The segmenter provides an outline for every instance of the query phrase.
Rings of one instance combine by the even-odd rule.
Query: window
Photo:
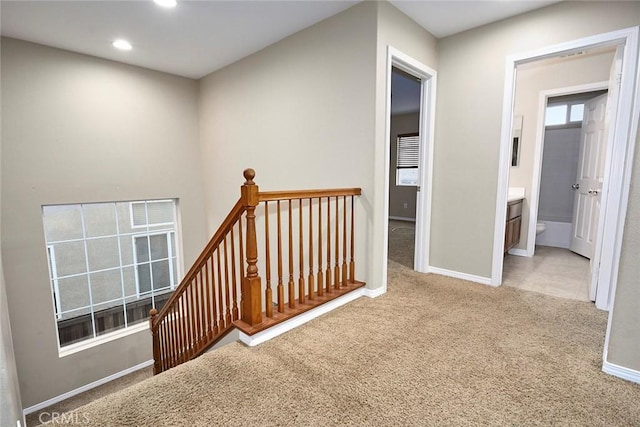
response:
[[[419,133],[398,135],[397,140],[396,178],[396,186],[417,186],[419,174]]]
[[[578,124],[582,122],[584,109],[584,104],[581,100],[580,102],[574,103],[550,104],[546,107],[545,121],[545,126],[561,126],[571,124]]]
[[[106,333],[126,328],[145,321],[151,308],[160,309],[166,301],[177,284],[175,200],[153,200],[147,201],[100,203],[43,206],[43,219],[55,315],[57,322],[59,341],[61,347],[95,338]]]

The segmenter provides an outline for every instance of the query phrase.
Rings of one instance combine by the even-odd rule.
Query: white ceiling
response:
[[[174,9],[162,9],[150,0],[130,1],[2,1],[0,5],[2,35],[192,78],[198,78],[234,62],[313,24],[355,5],[359,0],[335,1],[314,1],[310,0],[288,1],[180,1]],[[544,6],[556,1],[416,1],[392,0],[393,4],[437,37],[442,37]],[[133,44],[133,50],[126,52],[115,50],[110,43],[117,38],[125,38]]]

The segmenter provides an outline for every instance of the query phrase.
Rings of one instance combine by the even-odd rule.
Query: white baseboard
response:
[[[410,222],[416,222],[416,219],[414,218],[406,217],[392,216],[387,217],[391,220],[405,221]]]
[[[512,249],[507,252],[511,255],[512,255],[524,257],[530,257],[527,250],[525,249]]]
[[[386,293],[386,287],[378,287],[380,288],[372,289],[364,288],[363,291],[363,295],[370,298],[375,298],[382,295]]]
[[[108,376],[93,382],[60,395],[24,409],[22,414],[27,415],[55,404],[89,390],[106,383],[146,367],[153,365],[153,360],[149,360],[139,364]]]
[[[604,361],[603,364],[602,371],[606,373],[628,381],[640,384],[640,371],[635,370],[617,365],[606,361]]]
[[[240,331],[239,336],[240,341],[251,347],[256,346],[263,343],[316,318],[365,295],[365,288],[360,288],[335,299],[281,323],[266,330],[250,336]]]
[[[473,275],[450,270],[429,266],[427,270],[428,273],[433,273],[445,276],[466,280],[486,285],[495,286],[491,284],[491,278]]]

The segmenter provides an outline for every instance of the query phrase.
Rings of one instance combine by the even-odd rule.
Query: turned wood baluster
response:
[[[243,295],[244,287],[244,271],[245,273],[244,264],[244,259],[245,261],[244,252],[243,227],[242,224],[242,215],[238,219],[238,226],[239,238],[238,242],[239,248],[239,265],[240,285],[241,289],[240,296],[240,313],[241,317],[244,312],[244,299]]]
[[[201,286],[200,274],[199,271],[196,275],[194,282],[195,282],[194,291],[195,295],[194,308],[194,314],[196,322],[197,332],[197,342],[200,342],[204,334],[203,333],[204,330],[202,321],[201,320],[201,315],[204,311],[201,309],[202,299],[200,290]]]
[[[322,199],[318,197],[318,259],[317,282],[317,292],[318,296],[323,296],[324,292],[324,286],[322,266],[322,211],[321,207],[322,203]]]
[[[355,210],[354,201],[354,196],[351,196],[351,228],[350,251],[350,258],[349,279],[350,283],[355,283],[355,273],[354,250],[354,214]]]
[[[167,342],[169,338],[167,332],[166,323],[166,319],[165,317],[159,325],[160,349],[160,370],[163,371],[167,369],[165,365],[166,358],[167,352]]]
[[[309,300],[313,300],[314,296],[314,290],[315,280],[313,272],[313,227],[312,210],[313,200],[311,197],[309,200],[309,264],[308,287],[308,296]]]
[[[280,201],[278,199],[277,204],[277,217],[278,239],[278,284],[277,288],[278,302],[278,312],[283,313],[284,311],[284,289],[282,281],[282,247],[281,224]]]
[[[231,252],[232,286],[233,305],[232,312],[232,316],[233,320],[239,320],[238,313],[237,291],[236,270],[235,251],[234,228],[236,228],[232,225],[230,230],[231,238]]]
[[[224,264],[225,286],[224,285],[225,293],[226,315],[225,320],[228,327],[231,323],[232,319],[230,303],[230,296],[231,292],[230,287],[228,258],[227,241],[227,237],[225,234],[224,241]]]
[[[180,298],[180,306],[181,310],[180,317],[180,321],[182,329],[182,339],[181,358],[182,362],[186,362],[188,359],[189,343],[189,323],[185,314],[187,312],[186,301],[183,294]]]
[[[224,311],[224,294],[224,283],[223,285],[221,270],[222,272],[220,250],[220,246],[218,245],[215,250],[216,251],[217,271],[218,295],[218,301],[219,321],[220,331],[224,330],[226,326],[225,322]]]
[[[336,195],[335,200],[335,253],[334,276],[334,285],[335,289],[340,289],[340,275],[339,252],[339,207],[338,198]]]
[[[204,273],[203,276],[203,280],[205,287],[204,292],[204,296],[205,302],[204,309],[206,313],[207,335],[208,339],[213,339],[213,332],[211,301],[211,286],[209,272],[209,258],[207,258],[204,265],[203,269]]]
[[[331,278],[331,227],[330,214],[331,210],[330,205],[330,197],[327,197],[327,252],[326,277],[326,293],[332,293]]]
[[[267,317],[273,317],[273,301],[271,285],[271,277],[270,254],[269,224],[268,202],[265,200],[265,247],[266,267],[265,271],[266,275],[265,302],[266,314]]]
[[[288,208],[289,208],[288,212],[289,242],[289,274],[288,289],[289,307],[294,309],[295,305],[295,294],[293,274],[293,255],[292,216],[292,202],[289,198]]]
[[[154,375],[161,372],[160,359],[160,343],[159,332],[157,328],[155,328],[153,324],[155,319],[158,312],[155,308],[150,310],[149,324],[152,337],[152,349],[153,353],[154,363],[153,371]]]
[[[194,341],[193,337],[195,332],[194,329],[194,320],[191,314],[192,308],[191,310],[192,303],[191,292],[189,292],[193,287],[189,287],[183,295],[185,299],[185,307],[184,316],[186,320],[188,333],[187,338],[188,342],[187,351],[187,359],[190,360],[193,349],[193,345]]]
[[[218,335],[221,330],[221,325],[218,324],[218,319],[217,314],[218,310],[217,303],[217,293],[219,293],[218,287],[216,283],[215,272],[215,267],[214,256],[213,251],[210,258],[210,274],[209,274],[211,282],[211,297],[212,307],[211,314],[213,322],[213,333],[214,337]]]
[[[303,210],[302,199],[299,199],[299,279],[298,283],[299,301],[301,304],[305,304],[305,291],[304,272],[303,274],[304,266],[304,259],[303,232]]]
[[[262,322],[261,280],[258,274],[257,260],[257,242],[255,222],[255,210],[258,203],[258,186],[254,184],[255,171],[247,168],[244,172],[245,182],[241,189],[241,195],[244,208],[246,212],[247,227],[246,240],[247,272],[246,276],[244,280],[243,293],[244,302],[242,320],[250,325],[256,325]]]
[[[176,315],[177,308],[175,304],[171,308],[171,324],[173,332],[173,338],[172,342],[173,346],[171,358],[170,363],[171,367],[175,366],[179,360],[180,350],[180,335],[177,318],[177,313]]]
[[[348,275],[347,266],[347,209],[346,196],[343,196],[343,230],[342,243],[343,241],[342,258],[343,261],[342,266],[342,285],[345,286],[347,285],[347,279]]]

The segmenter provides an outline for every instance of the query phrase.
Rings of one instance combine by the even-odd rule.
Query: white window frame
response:
[[[132,235],[132,246],[134,262],[134,267],[136,287],[136,295],[139,299],[143,293],[145,294],[148,292],[141,292],[138,271],[138,266],[144,264],[149,264],[151,285],[150,296],[155,304],[155,295],[153,287],[153,273],[151,264],[154,262],[167,260],[169,262],[170,290],[174,290],[176,286],[176,282],[174,274],[173,259],[175,256],[177,265],[177,255],[173,254],[173,249],[171,243],[171,235],[173,234],[175,242],[175,231],[167,231],[163,232],[156,232],[145,234],[138,234]],[[165,235],[168,249],[168,258],[163,258],[155,260],[151,260],[151,244],[148,245],[148,251],[149,261],[145,261],[139,262],[137,258],[136,239],[146,237],[156,236],[159,235]]]
[[[61,345],[58,327],[56,329],[58,348],[60,358],[138,331],[147,327],[148,322],[141,322],[131,325],[127,316],[127,300],[134,296],[139,299],[139,287],[137,271],[137,255],[135,251],[135,243],[132,243],[133,251],[132,263],[123,265],[122,254],[122,237],[130,236],[135,237],[158,235],[166,235],[168,252],[169,257],[160,259],[155,261],[167,260],[169,262],[170,288],[157,293],[158,295],[173,291],[176,285],[181,266],[179,258],[179,224],[177,208],[179,199],[164,199],[160,200],[136,201],[129,202],[123,201],[82,203],[72,204],[81,208],[81,219],[82,237],[71,239],[50,241],[45,237],[49,267],[54,313],[56,324],[61,321],[66,313],[71,313],[86,309],[90,315],[92,334],[81,340],[72,343]],[[113,331],[97,333],[96,316],[96,308],[94,304],[91,289],[91,274],[115,270],[120,272],[121,297],[108,301],[102,301],[99,305],[117,301],[121,302],[124,315],[124,323],[122,328]],[[129,203],[130,217],[132,213],[131,205],[135,203],[152,203],[155,202],[169,202],[173,204],[173,222],[144,225],[146,232],[139,230],[133,230],[121,233],[117,205],[121,203]],[[84,206],[94,204],[113,204],[115,209],[116,234],[111,234],[93,237],[88,237],[86,231]],[[104,269],[90,270],[87,243],[94,239],[116,238],[118,247],[118,266]],[[56,244],[67,243],[82,242],[84,247],[85,265],[85,271],[59,277],[55,248]],[[59,286],[59,279],[86,276],[89,290],[89,305],[74,308],[63,312]],[[124,285],[124,268],[133,267],[136,281],[136,294],[126,296]],[[169,226],[172,228],[149,231],[149,227]],[[153,306],[155,306],[155,295],[152,289],[150,295]],[[171,243],[172,236],[176,245],[175,251]],[[43,219],[44,209],[48,206],[43,206]],[[174,258],[176,263],[174,268]]]
[[[570,120],[571,116],[571,110],[573,106],[580,105],[584,105],[586,100],[582,99],[583,100],[564,101],[554,102],[551,100],[545,108],[545,121],[547,116],[546,112],[549,107],[561,106],[564,105],[567,107],[565,113],[565,119],[564,123],[551,125],[547,125],[545,122],[545,128],[556,129],[554,128],[571,127],[577,127],[581,126],[583,119],[577,120]],[[584,112],[583,115],[584,118]]]
[[[174,210],[176,205],[176,201],[171,199],[162,199],[160,200],[136,201],[130,202],[130,218],[131,228],[137,229],[151,227],[171,225],[175,224],[175,222],[154,223],[150,224],[148,216],[148,211],[146,207],[148,204],[157,203],[161,203],[174,202]],[[137,204],[145,204],[146,223],[141,225],[135,225],[133,213],[134,209],[133,206]],[[174,218],[176,217],[174,212]]]

